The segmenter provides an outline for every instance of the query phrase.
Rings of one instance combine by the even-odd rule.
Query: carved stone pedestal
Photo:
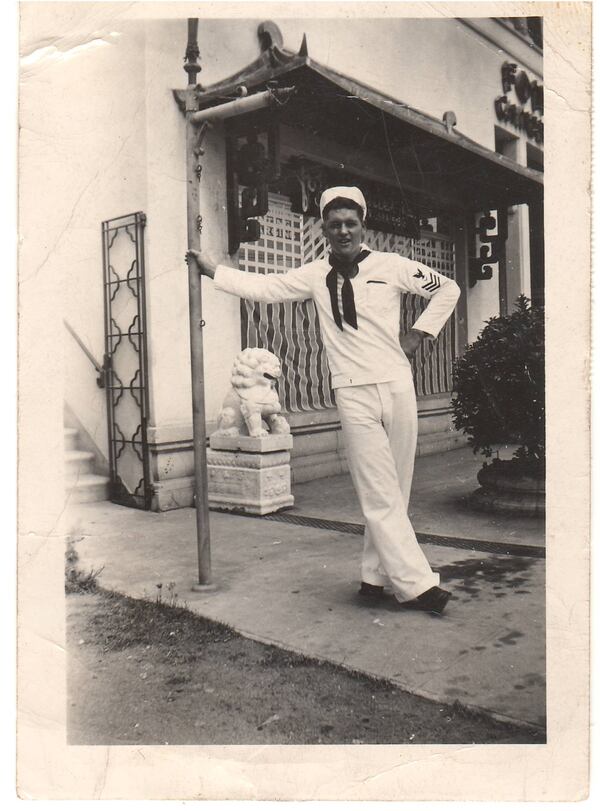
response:
[[[209,507],[220,509],[241,511],[253,514],[263,515],[294,505],[294,499],[291,493],[290,451],[293,442],[291,434],[279,435],[272,434],[262,437],[212,435],[210,439],[210,447],[207,451]]]

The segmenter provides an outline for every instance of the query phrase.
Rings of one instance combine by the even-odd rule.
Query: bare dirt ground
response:
[[[134,599],[102,591],[67,594],[68,686],[68,742],[75,745],[296,744],[463,744],[470,743],[515,744],[544,743],[544,733],[511,727],[482,716],[472,715],[458,705],[446,706],[401,691],[395,686],[244,638],[232,630],[198,616],[177,605]]]

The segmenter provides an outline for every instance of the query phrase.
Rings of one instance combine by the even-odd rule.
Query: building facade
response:
[[[213,122],[204,137],[199,209],[202,246],[214,259],[248,272],[277,273],[320,256],[325,248],[315,205],[322,187],[339,182],[361,185],[369,202],[368,241],[372,247],[414,257],[456,280],[463,292],[456,312],[430,353],[418,356],[413,366],[419,402],[420,454],[450,449],[465,441],[452,427],[449,413],[453,359],[475,338],[488,318],[509,311],[520,293],[543,303],[543,90],[540,18],[392,19],[199,20],[198,106],[201,110],[271,88],[295,88],[287,103]],[[41,144],[47,182],[60,181],[65,194],[37,224],[45,245],[59,238],[52,258],[64,280],[65,405],[68,423],[77,428],[101,469],[113,476],[112,497],[134,506],[162,510],[193,504],[193,468],[186,232],[186,137],[181,92],[188,82],[181,65],[188,35],[186,19],[132,21],[72,59],[32,63],[21,111],[22,125],[47,134],[68,159],[49,163]],[[344,472],[344,446],[312,303],[264,305],[238,301],[203,283],[204,378],[208,433],[214,428],[234,357],[245,346],[265,346],[281,357],[284,373],[279,392],[294,433],[293,480],[297,482]],[[400,327],[410,327],[423,304],[407,295]],[[92,165],[98,169],[84,185],[77,181]],[[70,168],[70,182],[57,176],[66,162]],[[22,185],[35,182],[26,172]]]

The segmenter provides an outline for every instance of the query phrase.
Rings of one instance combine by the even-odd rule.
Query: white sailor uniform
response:
[[[213,279],[217,288],[246,299],[272,303],[312,298],[317,309],[347,450],[348,465],[365,520],[366,527],[362,566],[362,580],[373,585],[389,585],[401,601],[410,600],[439,583],[439,575],[433,573],[418,543],[407,513],[417,439],[417,407],[411,368],[399,342],[400,302],[402,293],[413,293],[431,300],[412,327],[436,337],[455,307],[460,291],[456,283],[422,264],[393,253],[373,251],[359,264],[359,271],[352,281],[357,320],[357,329],[344,322],[342,330],[335,324],[326,277],[332,269],[326,257],[283,274],[262,275],[242,272],[219,264]]]

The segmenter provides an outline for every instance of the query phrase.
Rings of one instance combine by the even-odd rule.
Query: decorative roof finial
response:
[[[268,20],[259,24],[257,31],[258,38],[262,52],[270,50],[274,47],[281,49],[283,46],[283,37],[281,31],[275,22]]]
[[[445,125],[448,132],[449,133],[453,132],[454,127],[457,125],[457,118],[456,114],[452,111],[446,111],[443,115],[443,121]]]

